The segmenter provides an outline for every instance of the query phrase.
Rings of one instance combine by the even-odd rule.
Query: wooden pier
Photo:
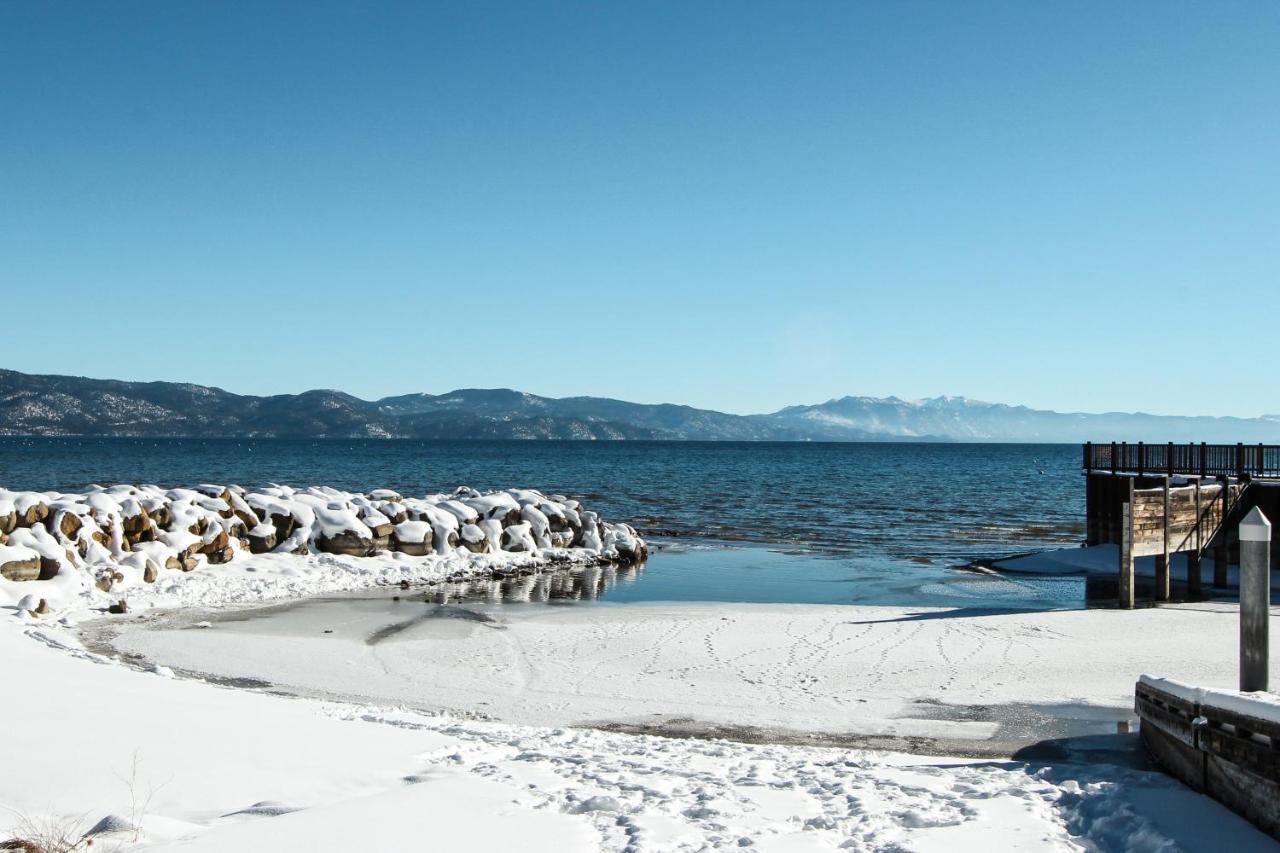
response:
[[[1213,587],[1227,587],[1235,548],[1231,533],[1248,510],[1259,505],[1270,518],[1280,517],[1280,445],[1155,444],[1115,442],[1107,444],[1084,443],[1082,468],[1086,479],[1086,545],[1115,544],[1119,546],[1118,595],[1121,608],[1136,606],[1134,558],[1154,555],[1156,561],[1153,600],[1166,601],[1171,599],[1170,560],[1175,553],[1186,553],[1187,564],[1186,596],[1193,598],[1201,596],[1201,559],[1208,553],[1214,562]]]

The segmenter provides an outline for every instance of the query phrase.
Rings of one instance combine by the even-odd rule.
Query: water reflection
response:
[[[542,603],[556,601],[594,601],[602,598],[615,587],[634,583],[643,573],[644,563],[632,566],[620,567],[608,565],[546,571],[531,574],[501,578],[445,582],[434,587],[426,596],[427,601],[439,604],[470,602],[509,603]]]

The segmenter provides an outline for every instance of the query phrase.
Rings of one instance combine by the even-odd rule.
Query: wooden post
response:
[[[1138,458],[1137,463],[1137,473],[1142,476],[1145,472],[1146,464],[1146,447],[1144,443],[1140,441],[1137,446],[1137,454]]]
[[[1268,631],[1270,603],[1270,559],[1271,523],[1256,505],[1239,526],[1240,556],[1240,692],[1264,691],[1268,690],[1269,640]]]
[[[1084,452],[1083,467],[1087,473],[1093,469],[1092,449],[1092,443],[1087,441],[1084,445]]]
[[[1086,475],[1086,544],[1091,546],[1098,544],[1098,516],[1099,510],[1096,477],[1089,471]]]
[[[1156,556],[1155,576],[1155,589],[1154,596],[1156,601],[1169,601],[1170,594],[1170,478],[1166,475],[1163,486],[1163,545],[1162,552]]]
[[[1175,471],[1174,460],[1174,442],[1168,442],[1166,449],[1166,477],[1172,477]]]
[[[1117,442],[1111,442],[1110,453],[1110,470],[1113,475],[1116,474],[1118,461],[1117,454]]]
[[[1229,552],[1228,545],[1229,529],[1227,525],[1227,518],[1229,510],[1229,484],[1226,477],[1219,477],[1221,506],[1221,514],[1218,527],[1218,536],[1214,544],[1214,572],[1213,587],[1221,589],[1227,586]]]
[[[1207,476],[1207,443],[1202,442],[1199,451],[1199,473],[1202,478]]]
[[[1237,443],[1236,464],[1236,476],[1238,481],[1243,478],[1245,471],[1245,453],[1243,443]]]
[[[1201,592],[1201,555],[1203,548],[1203,538],[1201,494],[1201,480],[1196,478],[1194,490],[1195,517],[1196,519],[1192,547],[1187,553],[1186,561],[1187,567],[1187,589],[1188,597],[1198,597]]]
[[[1119,607],[1123,609],[1133,609],[1135,605],[1133,540],[1133,514],[1134,478],[1126,478],[1122,508],[1119,577]]]

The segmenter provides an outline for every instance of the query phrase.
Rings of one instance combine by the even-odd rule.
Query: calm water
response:
[[[1079,607],[1085,600],[1085,579],[1081,576],[1029,576],[953,570],[946,565],[890,557],[804,551],[727,543],[686,545],[666,543],[641,567],[595,567],[585,570],[563,570],[497,580],[477,580],[439,584],[424,592],[411,594],[434,604],[499,605],[586,602],[629,604],[648,602],[703,602],[841,604],[954,607],[982,609],[1038,610]]]
[[[652,537],[700,537],[856,552],[861,556],[954,563],[975,556],[1000,555],[1078,542],[1083,536],[1083,487],[1076,445],[848,444],[786,443],[347,441],[0,438],[0,486],[12,489],[75,490],[91,483],[148,482],[166,486],[225,481],[251,487],[271,482],[365,490],[382,486],[417,494],[450,491],[463,483],[480,489],[525,486],[577,497],[612,520],[627,520]]]

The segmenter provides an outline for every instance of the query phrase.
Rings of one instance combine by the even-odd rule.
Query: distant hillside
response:
[[[899,440],[1047,442],[1078,442],[1088,440],[1250,442],[1280,442],[1280,417],[1242,418],[1176,417],[1121,413],[1068,414],[947,397],[908,402],[897,398],[847,397],[812,406],[793,406],[771,414],[741,416],[671,404],[649,405],[596,397],[549,398],[508,390],[463,389],[439,395],[413,394],[366,401],[338,391],[314,390],[299,394],[258,397],[198,385],[160,382],[145,383],[27,374],[0,369],[0,434],[178,437],[242,437],[492,439],[814,440],[837,441]]]

